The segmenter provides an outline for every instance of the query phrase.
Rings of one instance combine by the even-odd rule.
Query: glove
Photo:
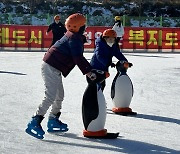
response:
[[[111,63],[110,67],[111,65],[111,69],[112,68],[116,66],[114,63]]]
[[[83,43],[87,43],[87,39],[86,36],[82,35]]]
[[[89,72],[86,74],[92,81],[96,79],[96,74],[92,72]]]
[[[129,67],[132,67],[134,65],[131,63],[129,63]]]

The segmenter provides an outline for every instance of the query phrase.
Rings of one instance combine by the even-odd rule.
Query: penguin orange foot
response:
[[[119,135],[119,133],[107,133],[107,130],[105,129],[100,131],[94,132],[93,132],[85,130],[83,132],[84,137],[96,139],[116,139]]]
[[[116,114],[124,116],[137,115],[137,112],[133,112],[131,108],[127,107],[125,108],[113,108],[112,111]]]

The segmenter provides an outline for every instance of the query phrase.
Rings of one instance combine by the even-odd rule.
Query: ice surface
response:
[[[68,132],[57,135],[48,134],[46,125],[48,113],[46,114],[42,124],[43,129],[46,131],[45,138],[41,140],[36,139],[28,135],[24,131],[28,122],[43,98],[43,89],[44,87],[40,72],[43,52],[0,52],[0,140],[0,154],[69,154],[74,153],[80,154],[84,153],[89,154],[108,154],[125,153],[146,154],[151,153],[155,154],[170,153],[175,154],[180,152],[180,103],[180,54],[133,54],[129,53],[125,54],[129,61],[133,63],[133,67],[128,70],[128,74],[133,82],[134,88],[134,95],[130,107],[139,114],[135,117],[126,117],[113,114],[111,111],[113,104],[110,97],[110,90],[112,81],[116,73],[116,69],[110,69],[111,76],[107,79],[105,90],[104,92],[107,103],[107,114],[106,129],[110,132],[120,132],[119,138],[115,140],[91,139],[84,138],[82,135],[83,127],[81,111],[82,96],[87,84],[85,78],[77,67],[76,67],[67,78],[63,78],[65,93],[61,118],[62,121],[68,123],[69,127]],[[86,53],[85,58],[90,59],[92,55],[91,53]],[[113,59],[115,63],[118,60]]]

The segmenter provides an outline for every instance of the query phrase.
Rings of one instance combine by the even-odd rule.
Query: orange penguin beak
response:
[[[109,72],[105,72],[105,76],[107,79],[110,75],[110,73]]]
[[[127,62],[124,63],[124,68],[128,69],[129,67],[129,63]]]

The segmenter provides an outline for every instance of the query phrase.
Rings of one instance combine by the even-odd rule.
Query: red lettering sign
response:
[[[180,49],[180,28],[153,28],[133,27],[125,27],[125,34],[120,44],[121,48],[126,49]],[[46,36],[47,26],[32,26],[12,25],[0,25],[0,47],[13,47],[34,48],[49,48],[52,38],[52,34]],[[85,48],[89,48],[93,49],[95,46],[95,42],[96,38],[100,36],[105,29],[112,28],[110,27],[106,27],[95,26],[91,27],[87,27],[85,34],[85,35],[87,39],[87,43],[85,43]]]

